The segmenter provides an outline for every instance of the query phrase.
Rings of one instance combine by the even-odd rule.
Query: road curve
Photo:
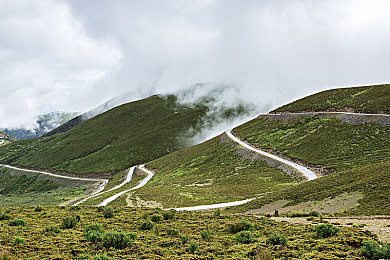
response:
[[[295,163],[279,157],[269,153],[267,153],[259,149],[257,149],[242,141],[236,137],[231,133],[231,130],[229,130],[225,132],[230,139],[236,142],[245,148],[252,151],[282,163],[292,167],[294,168],[303,174],[308,180],[309,181],[318,178],[316,174],[307,168],[302,166]]]
[[[6,141],[2,140],[0,141],[0,145],[1,145]]]
[[[281,112],[277,113],[261,114],[264,115],[296,115],[315,114],[342,114],[353,115],[372,116],[381,116],[390,117],[390,114],[373,114],[365,113],[347,112],[343,112],[325,111],[318,111],[314,112]]]
[[[224,203],[205,205],[194,206],[190,207],[174,208],[173,209],[177,211],[194,211],[201,210],[214,209],[241,205],[249,202],[257,198],[252,198],[250,199],[249,199],[238,201]]]
[[[55,174],[49,172],[33,170],[20,168],[8,165],[0,164],[0,167],[3,167],[16,170],[27,172],[37,173],[42,174],[49,175],[49,176],[61,178],[75,180],[90,181],[97,182],[101,182],[101,184],[97,190],[92,194],[95,194],[101,192],[107,184],[109,180],[105,179],[100,179],[86,178],[74,177]]]
[[[133,190],[139,189],[140,188],[146,185],[149,181],[154,175],[154,173],[144,167],[146,165],[141,165],[140,164],[139,169],[147,173],[147,176],[136,186],[132,188],[118,193],[110,197],[105,200],[100,204],[97,206],[105,206],[109,203],[113,201],[122,195]],[[134,167],[136,167],[135,165]]]
[[[103,192],[95,193],[92,195],[87,197],[82,200],[81,200],[74,204],[72,205],[76,206],[90,199],[91,198],[98,196],[103,194],[120,188],[130,181],[135,170],[136,166],[132,166],[129,170],[126,178],[122,183],[108,190]]]

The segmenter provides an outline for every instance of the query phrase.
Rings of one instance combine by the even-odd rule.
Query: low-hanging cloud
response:
[[[390,50],[387,45],[390,39],[390,2],[383,0],[337,0],[321,1],[299,0],[284,1],[186,0],[105,1],[101,0],[53,0],[28,2],[0,0],[1,9],[0,32],[0,79],[2,101],[0,105],[0,125],[21,123],[27,116],[54,110],[87,111],[107,100],[126,92],[126,97],[119,102],[125,102],[155,94],[176,93],[200,83],[211,83],[235,87],[234,95],[220,97],[225,102],[245,102],[256,106],[255,112],[266,112],[286,102],[328,88],[390,82]]]

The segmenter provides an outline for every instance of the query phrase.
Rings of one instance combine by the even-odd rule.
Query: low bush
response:
[[[173,228],[169,228],[166,230],[167,234],[167,235],[172,236],[177,236],[179,233],[179,231]]]
[[[157,222],[155,223],[160,222],[161,222],[162,218],[162,216],[160,215],[154,214],[156,215],[152,215],[150,219],[152,220],[150,221]]]
[[[90,255],[83,254],[79,256],[75,259],[78,260],[86,260],[91,259],[91,255]]]
[[[136,232],[130,232],[126,234],[128,235],[130,239],[134,240],[137,239],[138,235]]]
[[[63,218],[61,228],[66,229],[68,229],[76,227],[77,223],[80,221],[80,217],[73,215],[72,216],[68,216]]]
[[[229,232],[234,234],[239,232],[247,230],[245,231],[253,230],[254,228],[253,224],[248,221],[244,220],[242,221],[230,224],[227,224],[227,229]]]
[[[184,235],[180,235],[180,239],[183,245],[184,244],[185,244],[189,242],[189,238],[188,234],[182,234]]]
[[[10,226],[26,226],[26,224],[24,220],[18,219],[14,219],[16,220],[12,220],[7,224]]]
[[[174,210],[170,210],[168,211],[164,211],[163,210],[162,215],[164,219],[164,220],[168,220],[173,219],[176,213],[176,211]]]
[[[105,232],[102,236],[102,243],[104,247],[108,248],[112,247],[116,249],[123,249],[127,247],[132,245],[132,241],[129,237],[124,231],[120,230],[114,230],[116,231],[111,231]]]
[[[190,245],[189,252],[193,254],[198,248],[200,246],[196,243],[192,242]]]
[[[0,221],[4,220],[8,220],[12,218],[8,215],[4,213],[0,213]]]
[[[39,212],[43,211],[43,208],[41,206],[37,205],[34,209],[35,212]]]
[[[14,245],[15,244],[24,244],[25,242],[25,240],[21,238],[17,237],[13,240]]]
[[[85,228],[84,235],[85,239],[86,239],[91,242],[96,242],[101,241],[101,235],[103,231],[100,226],[99,224],[94,223],[89,225]]]
[[[94,256],[93,260],[113,260],[114,258],[107,256],[109,255],[103,254],[99,254],[95,256]]]
[[[256,240],[255,239],[254,235],[249,231],[244,230],[239,232],[234,235],[233,240],[234,240],[239,243],[246,244],[252,243]]]
[[[219,217],[221,215],[221,211],[219,208],[214,211],[214,215],[215,217]]]
[[[273,235],[267,239],[267,244],[276,245],[280,245],[287,246],[287,238],[282,235],[278,234],[275,234]]]
[[[206,230],[202,231],[201,230],[201,235],[202,239],[206,240],[207,241],[211,241],[213,239],[213,235],[209,229]]]
[[[112,208],[110,207],[106,207],[104,208],[103,209],[103,214],[104,218],[110,218],[114,217],[114,212]]]
[[[60,227],[56,225],[49,225],[51,226],[46,226],[43,228],[43,232],[46,233],[52,232],[53,233],[60,233],[61,231]]]
[[[151,230],[153,228],[154,224],[154,223],[148,220],[144,221],[142,221],[139,226],[139,229],[144,230]]]
[[[362,246],[360,250],[363,255],[369,258],[374,259],[390,259],[390,244],[388,244],[381,246],[376,242],[372,240],[366,240],[362,242]]]
[[[331,224],[327,223],[329,224],[322,224],[315,226],[315,229],[317,238],[326,238],[334,236],[338,234],[339,232],[339,228],[336,227]]]

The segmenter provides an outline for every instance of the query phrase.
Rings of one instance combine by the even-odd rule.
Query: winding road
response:
[[[120,184],[108,190],[103,192],[95,193],[94,194],[83,199],[72,205],[76,206],[92,198],[103,194],[120,188],[126,184],[126,183],[130,182],[135,169],[138,166],[134,166],[129,169],[126,179]]]
[[[107,184],[109,180],[107,179],[102,179],[86,178],[74,177],[61,175],[48,172],[42,171],[33,170],[20,168],[8,165],[0,164],[0,167],[4,167],[7,168],[21,171],[26,172],[36,173],[48,175],[54,177],[62,178],[67,179],[75,180],[90,181],[97,182],[101,182],[101,184],[99,187],[93,194],[99,193],[100,192],[104,189]]]
[[[139,189],[140,188],[146,185],[149,181],[154,175],[155,174],[151,171],[145,168],[145,165],[140,165],[139,168],[141,170],[148,174],[147,175],[138,185],[132,188],[118,193],[110,197],[105,200],[100,204],[97,206],[105,206],[109,203],[113,201],[122,195],[133,190]],[[134,167],[136,167],[135,165]]]

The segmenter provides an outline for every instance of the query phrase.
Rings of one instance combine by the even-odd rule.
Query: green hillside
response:
[[[328,90],[317,93],[303,98],[278,108],[271,112],[291,112],[314,111],[339,111],[362,112],[367,112],[390,113],[390,85],[386,84],[387,85],[367,86],[348,88],[341,88]]]
[[[0,129],[0,146],[7,144],[11,142],[16,141],[16,138],[15,138],[9,134],[4,131]]]
[[[390,214],[390,206],[388,198],[390,194],[389,183],[390,173],[388,169],[390,162],[390,127],[376,122],[369,122],[352,124],[355,116],[349,116],[349,122],[344,122],[335,115],[326,115],[304,116],[299,117],[293,116],[262,116],[238,127],[234,130],[241,138],[256,146],[286,155],[293,159],[306,163],[314,169],[322,169],[323,173],[330,175],[313,181],[290,187],[276,193],[268,194],[263,198],[236,209],[240,210],[257,209],[266,204],[272,202],[286,200],[286,206],[295,205],[301,202],[318,201],[345,195],[352,193],[362,196],[355,205],[338,213],[351,214]],[[347,118],[343,116],[343,121]]]
[[[139,197],[143,200],[150,201],[155,201],[159,204],[165,207],[179,207],[210,204],[228,202],[236,200],[242,200],[259,196],[263,193],[281,189],[296,183],[294,179],[277,168],[272,167],[260,160],[252,160],[249,156],[245,156],[236,146],[218,136],[204,143],[181,150],[157,159],[146,164],[156,173],[148,185],[134,193],[134,197]]]
[[[187,106],[177,104],[175,96],[162,97],[158,96],[154,96],[119,106],[91,119],[86,121],[66,132],[43,138],[19,141],[0,149],[0,162],[27,167],[35,167],[79,174],[92,173],[115,173],[134,165],[149,161],[182,148],[185,144],[185,138],[188,134],[189,129],[199,129],[200,122],[206,115],[209,109],[207,101],[197,105]],[[232,117],[245,113],[245,109],[241,106],[235,109],[227,109],[223,115],[227,118]]]

